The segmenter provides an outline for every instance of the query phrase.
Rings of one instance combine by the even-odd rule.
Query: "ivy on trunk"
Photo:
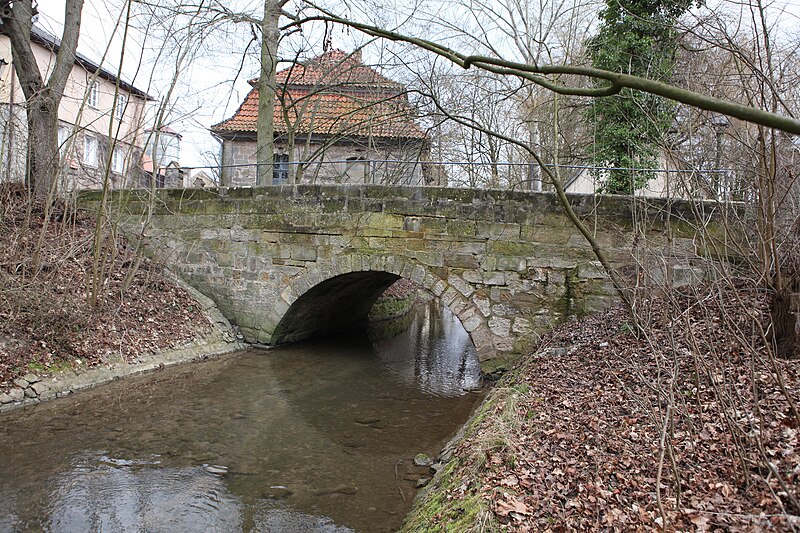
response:
[[[664,138],[674,119],[676,103],[658,96],[626,88],[614,95],[595,99],[589,111],[589,118],[595,129],[593,157],[596,164],[612,167],[604,184],[604,192],[628,194],[644,186],[655,174],[652,169],[658,168],[660,150],[664,143]],[[589,40],[588,44],[593,67],[610,71],[624,73],[664,82],[668,82],[673,73],[677,43],[675,21],[693,4],[692,0],[606,0],[606,7],[600,14],[601,24],[598,34]]]

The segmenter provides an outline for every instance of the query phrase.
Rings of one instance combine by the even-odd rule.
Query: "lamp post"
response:
[[[729,119],[725,115],[717,114],[712,115],[711,123],[715,133],[716,142],[715,153],[715,167],[712,176],[712,185],[715,195],[719,195],[722,191],[720,190],[719,175],[721,171],[722,138],[725,131],[730,125]]]

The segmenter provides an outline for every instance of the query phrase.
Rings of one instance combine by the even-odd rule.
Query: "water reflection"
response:
[[[336,526],[330,518],[310,515],[286,509],[279,501],[263,500],[254,505],[245,505],[242,500],[229,491],[223,478],[209,473],[202,467],[179,469],[128,466],[136,461],[122,460],[123,465],[110,465],[98,458],[99,464],[92,464],[90,460],[59,477],[49,506],[50,521],[45,524],[35,524],[47,530],[62,532],[110,531],[117,532],[160,531],[184,531],[189,523],[192,531],[307,531],[344,532],[353,530]]]
[[[398,336],[371,343],[365,340],[324,340],[262,352],[254,351],[119,382],[60,401],[0,417],[0,531],[392,531],[397,529],[413,498],[417,479],[430,474],[413,465],[412,457],[421,451],[433,456],[466,418],[479,395],[463,391],[478,384],[478,367],[469,340],[453,316],[425,305],[411,320],[411,328]]]
[[[381,364],[408,385],[415,386],[427,393],[442,396],[458,395],[480,386],[480,365],[468,333],[464,329],[456,316],[437,302],[433,301],[416,306],[415,312],[408,315],[412,320],[409,327],[393,338],[374,341],[376,354]]]

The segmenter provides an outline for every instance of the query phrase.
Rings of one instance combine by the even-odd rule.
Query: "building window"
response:
[[[124,170],[124,152],[122,148],[115,148],[113,152],[112,159],[112,171],[119,174],[122,174]]]
[[[98,152],[98,140],[94,137],[90,135],[86,135],[84,141],[84,146],[83,163],[89,166],[95,167],[97,166]]]
[[[98,108],[98,87],[96,82],[92,81],[89,85],[87,93],[87,103],[90,107],[94,108]]]
[[[118,94],[117,98],[115,111],[115,115],[117,119],[122,120],[123,116],[124,116],[125,108],[127,104],[127,99],[126,95],[122,94]]]
[[[289,167],[288,163],[289,159],[288,154],[274,154],[273,175],[273,185],[278,185],[286,183],[288,181]]]

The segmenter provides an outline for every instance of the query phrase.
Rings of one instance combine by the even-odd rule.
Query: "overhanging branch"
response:
[[[504,75],[513,75],[530,81],[556,93],[566,95],[596,97],[614,95],[624,88],[641,91],[705,110],[727,115],[744,121],[794,134],[800,135],[800,120],[677,87],[673,85],[632,75],[613,72],[591,67],[570,65],[533,65],[484,56],[463,54],[435,42],[343,18],[315,6],[322,13],[294,21],[285,28],[313,21],[323,21],[341,24],[358,30],[368,35],[397,42],[404,42],[434,53],[465,69],[472,67]],[[608,82],[607,86],[596,88],[569,87],[545,78],[550,75],[572,75]]]

